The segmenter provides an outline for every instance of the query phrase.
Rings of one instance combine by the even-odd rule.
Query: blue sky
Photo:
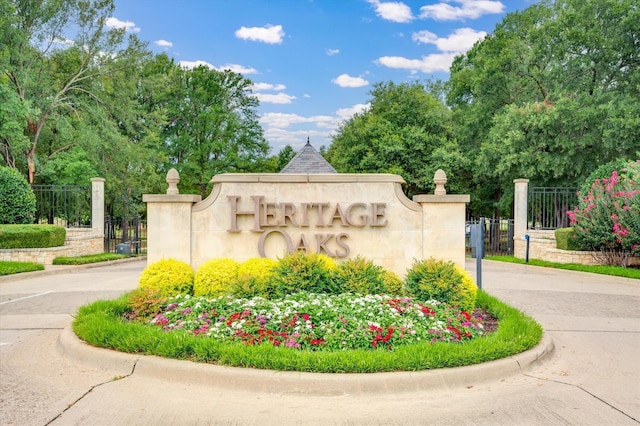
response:
[[[260,101],[260,122],[274,154],[288,144],[296,150],[301,148],[309,137],[314,147],[329,146],[339,124],[366,107],[374,83],[388,81],[399,83],[434,78],[446,80],[452,59],[470,48],[474,42],[492,31],[508,12],[525,9],[536,0],[421,0],[417,1],[345,0],[115,0],[116,12],[107,22],[107,26],[124,27],[138,35],[154,52],[165,52],[187,68],[201,64],[217,69],[229,68],[254,81],[253,93]]]

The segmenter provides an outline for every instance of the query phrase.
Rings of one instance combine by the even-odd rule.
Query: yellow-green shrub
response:
[[[228,258],[216,258],[203,263],[198,269],[195,275],[194,286],[194,296],[216,297],[231,293],[233,284],[237,278],[238,274],[239,262]]]
[[[362,294],[380,294],[385,292],[384,277],[385,277],[384,270],[381,266],[374,264],[371,260],[359,256],[345,261],[340,264],[334,272],[334,279],[340,292],[346,292]]]
[[[273,292],[269,285],[270,279],[274,273],[274,269],[278,262],[268,258],[252,258],[240,264],[237,273],[237,278],[233,284],[231,289],[233,294],[240,297],[251,297],[258,296],[267,298],[271,296]]]
[[[316,254],[317,258],[322,262],[324,266],[327,270],[332,271],[336,270],[338,268],[338,264],[335,259],[327,255],[323,254]]]
[[[438,260],[432,258],[415,262],[408,271],[405,282],[407,291],[410,296],[423,301],[434,299],[455,306],[464,311],[472,311],[475,306],[477,287],[469,275],[451,261]]]
[[[326,257],[315,253],[308,253],[301,251],[297,251],[288,254],[281,258],[275,268],[270,284],[274,290],[276,296],[281,297],[300,291],[306,291],[314,293],[326,293],[333,294],[338,293],[332,276],[332,272],[327,266],[327,262]]]
[[[156,290],[161,296],[170,297],[179,294],[191,294],[194,282],[194,274],[192,268],[187,263],[173,259],[163,259],[147,266],[142,272],[139,279],[139,288],[144,289]]]
[[[398,275],[391,271],[385,269],[383,276],[383,285],[386,293],[392,295],[404,295],[405,293],[404,284],[402,280]]]

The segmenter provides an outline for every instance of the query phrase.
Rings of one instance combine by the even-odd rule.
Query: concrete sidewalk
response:
[[[533,316],[545,329],[545,339],[535,350],[507,359],[468,367],[420,372],[335,375],[267,371],[224,367],[120,353],[91,347],[79,341],[68,327],[72,319],[69,313],[52,312],[50,306],[123,292],[135,287],[143,262],[72,271],[0,283],[0,343],[0,368],[0,424],[108,425],[275,424],[397,424],[530,425],[534,424],[619,425],[640,423],[640,367],[637,361],[640,350],[640,281],[487,261],[482,264],[484,290]],[[466,268],[474,275],[475,263],[471,260]],[[66,301],[52,297],[63,292]]]

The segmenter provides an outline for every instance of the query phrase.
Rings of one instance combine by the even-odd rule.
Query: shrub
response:
[[[148,265],[142,272],[139,281],[139,288],[144,289],[156,290],[162,296],[169,297],[181,294],[191,294],[194,283],[194,274],[192,268],[187,263],[173,259],[164,259]]]
[[[596,180],[600,180],[609,178],[615,170],[619,174],[624,174],[625,172],[620,173],[629,164],[630,160],[619,158],[608,163],[602,164],[595,169],[587,178],[581,185],[579,190],[581,195],[586,195],[591,189]]]
[[[269,286],[270,280],[274,273],[274,269],[278,262],[268,258],[252,258],[240,264],[237,273],[237,278],[230,288],[232,292],[235,296],[250,298],[256,296],[268,298],[272,295],[273,289]]]
[[[385,270],[383,274],[383,283],[386,293],[392,295],[404,295],[405,291],[403,282],[398,275],[391,271]]]
[[[66,238],[66,228],[56,225],[20,225],[14,224],[12,225],[0,225],[0,249],[25,248],[43,248],[63,246]]]
[[[308,254],[302,251],[297,251],[288,254],[281,258],[275,268],[270,284],[274,290],[276,296],[280,297],[300,291],[306,291],[314,293],[322,293],[337,294],[338,292],[333,280],[331,271],[327,266],[327,260],[320,255],[313,253]]]
[[[330,271],[334,271],[338,268],[338,264],[335,259],[331,257],[324,254],[315,254],[318,258],[323,264],[326,269]]]
[[[566,250],[580,250],[576,242],[574,237],[575,233],[574,234],[573,228],[560,228],[555,230],[556,246],[557,249]]]
[[[26,180],[16,169],[5,167],[0,167],[0,224],[29,224],[34,222],[36,207],[36,201],[35,194]]]
[[[408,271],[405,282],[407,291],[410,296],[422,301],[435,300],[457,306],[460,310],[471,312],[475,306],[477,287],[469,275],[463,270],[459,268],[451,261],[438,260],[432,258],[415,262]]]
[[[239,262],[228,258],[216,258],[203,263],[198,269],[195,276],[194,287],[194,296],[216,297],[231,293],[233,285],[238,276]]]
[[[640,254],[640,160],[629,163],[619,171],[615,169],[609,177],[595,180],[587,193],[581,194],[579,204],[571,211],[567,212],[575,235],[576,246],[583,250],[589,250],[600,251],[604,253],[627,253],[621,256],[605,256],[604,260],[608,263],[620,262],[624,265],[629,253]]]
[[[358,293],[363,295],[372,294],[380,294],[385,292],[385,272],[382,267],[374,264],[371,260],[358,256],[343,262],[335,269],[334,278],[336,287],[342,292]]]
[[[160,293],[157,289],[145,288],[139,288],[128,294],[128,304],[131,308],[131,312],[127,313],[127,319],[140,322],[146,322],[154,318],[157,314],[162,313],[163,305],[167,302],[168,298]]]

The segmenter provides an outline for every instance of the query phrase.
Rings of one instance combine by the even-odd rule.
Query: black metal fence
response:
[[[74,228],[91,227],[91,187],[78,185],[32,185],[32,189],[36,197],[36,207],[35,224],[53,224],[63,226],[67,228]]]
[[[483,220],[485,225],[484,240],[484,249],[485,255],[513,255],[514,247],[514,219],[499,219],[485,218],[483,219],[471,219],[466,222],[466,243],[467,253],[471,254],[470,231],[470,225],[479,223]]]
[[[528,229],[534,229],[551,230],[570,226],[567,211],[571,210],[578,203],[577,188],[573,187],[533,187],[529,189],[528,204]]]
[[[140,220],[139,216],[136,215],[131,218],[116,218],[109,216],[105,217],[105,243],[104,252],[118,252],[123,249],[126,250],[126,254],[144,254],[147,250],[147,225],[146,220]]]

